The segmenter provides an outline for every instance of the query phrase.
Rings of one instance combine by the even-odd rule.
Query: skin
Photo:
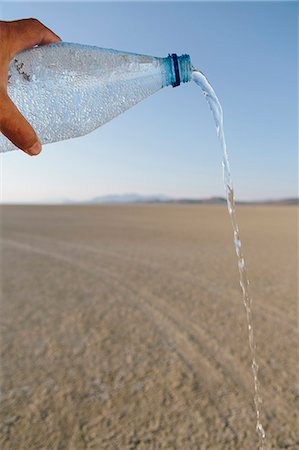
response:
[[[9,64],[16,54],[26,49],[39,45],[45,45],[61,41],[61,39],[49,29],[36,19],[23,19],[9,22],[0,21],[0,131],[16,146],[31,156],[39,154],[42,148],[40,141],[36,133],[9,97],[7,93],[8,73]]]

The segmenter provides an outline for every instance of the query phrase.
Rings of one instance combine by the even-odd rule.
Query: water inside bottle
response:
[[[252,363],[251,362],[253,376],[254,388],[254,403],[256,415],[256,430],[258,434],[259,444],[259,449],[264,450],[266,443],[266,435],[261,422],[261,405],[262,401],[258,376],[258,366],[256,358],[256,345],[253,325],[252,310],[252,299],[249,289],[249,283],[245,259],[242,249],[240,234],[236,214],[235,199],[228,154],[225,137],[223,123],[223,113],[222,108],[213,88],[203,73],[192,67],[192,78],[195,83],[199,85],[208,103],[215,122],[217,134],[223,154],[222,167],[223,165],[223,178],[227,201],[227,206],[232,225],[234,246],[237,256],[238,266],[240,277],[240,284],[242,291],[243,302],[245,307],[247,321],[249,344]]]

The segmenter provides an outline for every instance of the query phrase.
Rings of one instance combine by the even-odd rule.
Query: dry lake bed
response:
[[[243,306],[229,218],[225,206],[142,204],[109,206],[2,206],[1,211],[1,416],[0,445],[3,450],[40,450],[53,449],[88,450],[159,450],[258,449],[253,401],[253,387],[245,311]],[[250,280],[262,397],[262,422],[266,431],[268,447],[274,449],[299,449],[299,431],[295,404],[299,394],[297,337],[297,206],[238,206],[238,216]]]

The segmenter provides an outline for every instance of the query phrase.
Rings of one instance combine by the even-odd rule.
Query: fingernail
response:
[[[28,153],[33,156],[38,154],[40,153],[42,148],[41,143],[39,140],[29,149],[28,149],[27,153]]]

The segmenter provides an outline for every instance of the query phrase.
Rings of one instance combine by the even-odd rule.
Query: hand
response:
[[[31,156],[39,154],[41,150],[41,144],[36,133],[9,97],[7,93],[8,71],[10,62],[16,54],[28,48],[38,45],[43,45],[61,41],[60,38],[36,19],[25,19],[8,22],[0,21],[0,130],[12,143]]]

